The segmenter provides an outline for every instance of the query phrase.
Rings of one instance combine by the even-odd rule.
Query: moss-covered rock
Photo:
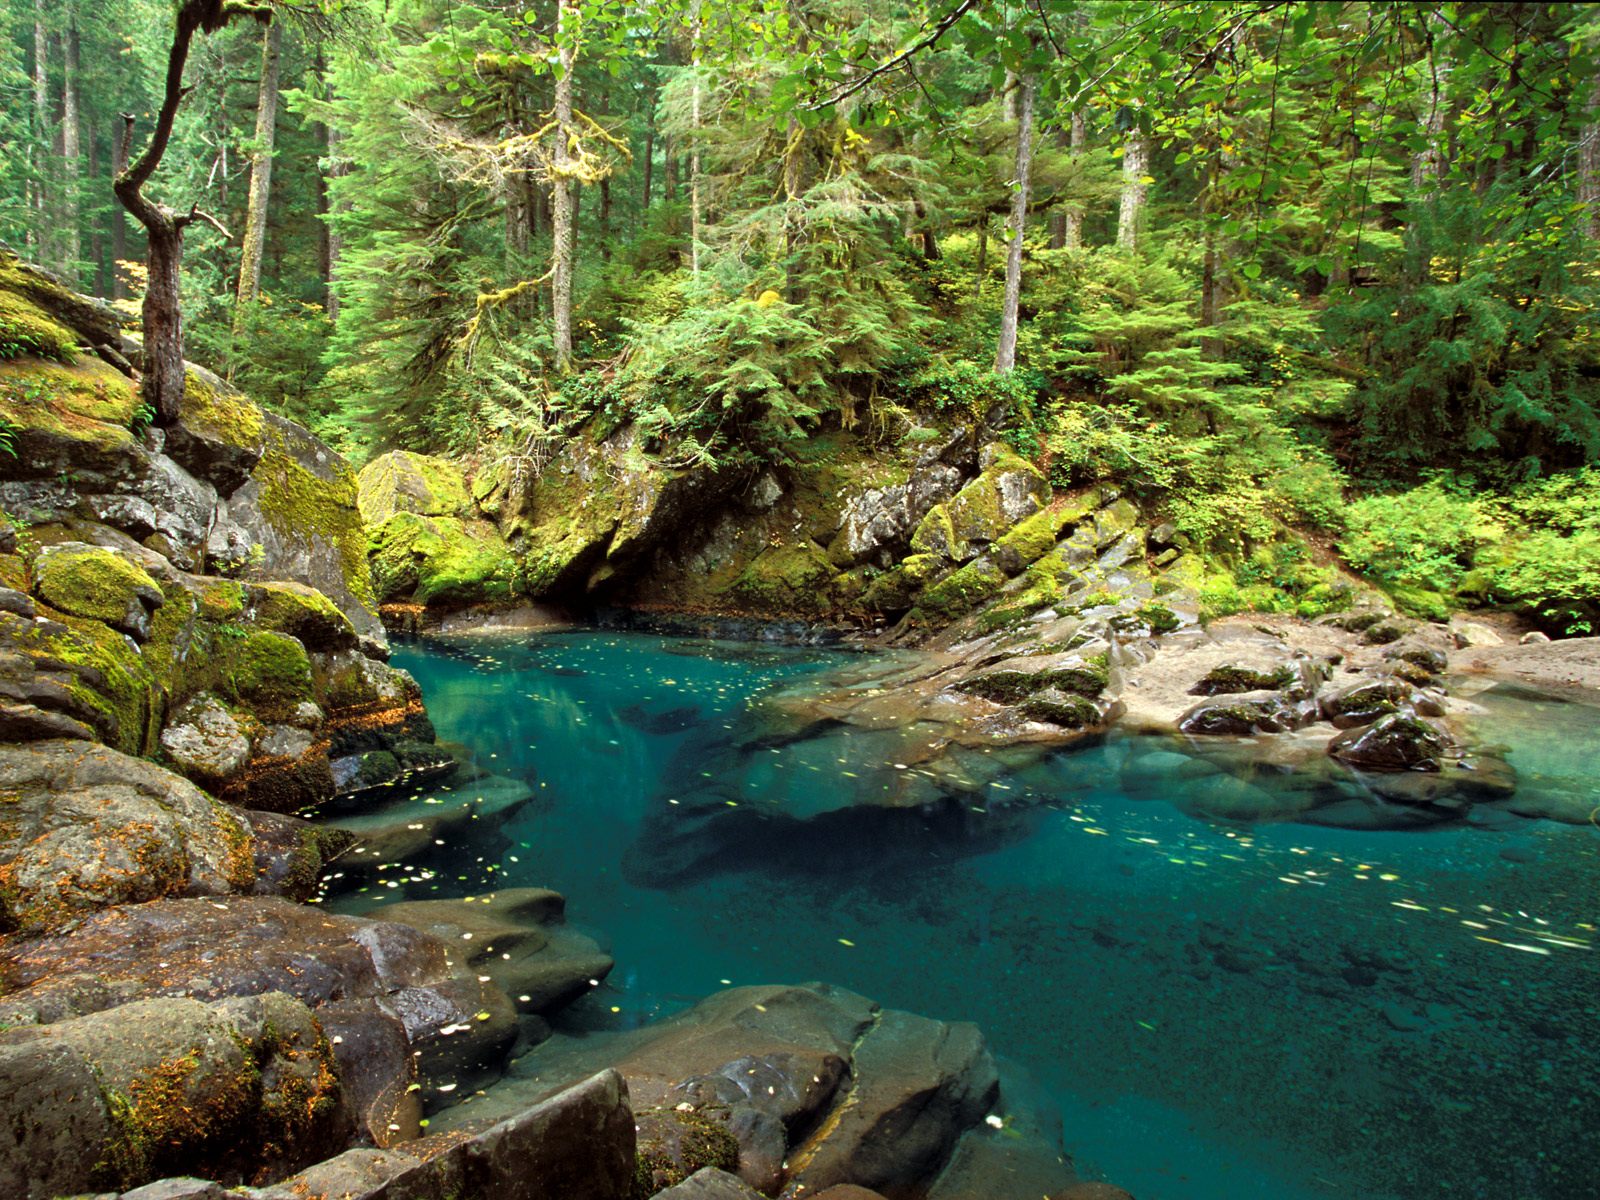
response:
[[[940,620],[952,620],[971,611],[998,593],[1004,584],[1007,576],[988,559],[978,559],[963,566],[925,589],[918,598],[916,607],[925,614]]]
[[[44,548],[34,564],[34,594],[55,609],[70,615],[99,621],[141,639],[150,633],[151,613],[166,601],[156,581],[141,567],[113,550],[77,543],[68,543]]]
[[[362,468],[357,477],[358,506],[363,520],[370,526],[376,526],[398,513],[411,513],[431,517],[470,517],[473,511],[462,472],[454,463],[438,457],[396,450],[377,457]]]
[[[400,511],[370,529],[372,573],[379,602],[391,603],[410,599],[423,604],[462,604],[507,600],[515,593],[519,566],[504,540],[488,522]]]
[[[213,484],[222,496],[229,496],[246,481],[261,458],[266,445],[266,417],[258,405],[213,374],[191,365],[186,370],[185,387],[178,420],[166,430],[166,452],[194,475]]]
[[[230,644],[225,647],[221,683],[225,694],[257,715],[267,718],[291,713],[297,704],[315,699],[310,663],[305,647],[294,638],[284,634],[262,630],[229,639]]]
[[[100,740],[132,755],[152,753],[159,728],[161,707],[157,685],[144,658],[127,637],[96,620],[59,615],[60,619],[49,619],[49,609],[44,620],[30,620],[0,611],[0,647],[16,654],[16,668],[43,684],[49,694],[49,707],[85,721]],[[67,736],[63,733],[36,733],[32,736]],[[13,675],[13,681],[27,684],[27,679]]]
[[[771,547],[754,559],[728,588],[727,597],[739,607],[765,614],[806,614],[819,615],[829,612],[834,602],[834,587],[838,574],[825,553],[813,545],[785,545]]]
[[[956,685],[957,690],[999,703],[1014,704],[1047,689],[1091,699],[1098,698],[1109,684],[1109,674],[1105,659],[1101,655],[1078,664],[1053,667],[1035,671],[1016,669],[994,670],[965,679]]]
[[[980,474],[963,488],[948,504],[950,524],[956,543],[954,557],[959,561],[1001,538],[1009,529],[1037,511],[1048,497],[1048,486],[1038,469],[999,442],[981,451],[980,462],[986,464]]]
[[[259,629],[287,634],[311,650],[332,650],[354,646],[357,641],[356,631],[349,618],[323,594],[312,587],[292,582],[270,582],[251,586],[250,593],[249,623]]]
[[[1019,706],[1019,710],[1026,718],[1069,729],[1085,729],[1101,724],[1105,718],[1097,704],[1079,695],[1057,691],[1028,697]]]
[[[1279,690],[1287,687],[1297,679],[1294,669],[1286,663],[1266,670],[1235,664],[1223,664],[1213,668],[1189,690],[1192,695],[1209,696],[1267,690]]]
[[[13,432],[15,458],[6,460],[17,473],[33,477],[57,476],[63,472],[111,470],[124,463],[133,452],[137,442],[130,428],[139,404],[133,381],[97,358],[84,358],[67,365],[27,356],[8,360],[0,357],[0,417]]]
[[[897,613],[910,609],[924,586],[938,575],[943,566],[941,557],[930,554],[912,554],[890,569],[870,580],[862,599],[863,606],[874,612]]]
[[[184,780],[155,765],[82,741],[45,741],[16,746],[0,745],[0,929],[40,933],[100,908],[179,895],[223,895],[250,889],[255,877],[250,835],[236,814]]]
[[[631,1200],[646,1200],[667,1188],[675,1186],[704,1168],[712,1167],[731,1172],[739,1168],[740,1144],[724,1121],[685,1106],[670,1108],[663,1106],[640,1110],[634,1117],[638,1131],[635,1182]]]

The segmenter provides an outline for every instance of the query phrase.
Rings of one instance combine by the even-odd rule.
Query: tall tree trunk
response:
[[[1068,248],[1081,248],[1083,244],[1082,226],[1083,218],[1083,209],[1080,203],[1071,203],[1064,209],[1064,223],[1062,245]],[[1070,153],[1075,164],[1080,163],[1086,142],[1086,116],[1080,109],[1072,114],[1070,128]]]
[[[988,241],[989,243],[988,216],[986,211],[980,214],[977,235],[978,239],[974,298],[981,301],[987,270]]]
[[[241,331],[248,310],[259,298],[268,209],[270,202],[271,180],[279,85],[279,63],[281,48],[281,24],[273,20],[264,31],[255,131],[251,159],[251,172],[246,225],[244,233],[234,319],[234,332]]]
[[[564,374],[572,370],[572,289],[575,222],[568,139],[573,120],[573,72],[576,55],[576,22],[572,12],[573,0],[558,0],[557,37],[560,72],[555,83],[552,212],[552,310],[555,365],[558,372]]]
[[[692,137],[689,164],[691,221],[690,254],[691,274],[698,275],[700,267],[701,227],[702,216],[700,131],[702,122],[702,86],[699,74],[702,29],[701,0],[691,0],[691,70],[694,74],[692,79],[691,100]]]
[[[611,232],[612,200],[610,184],[610,177],[606,176],[599,181],[599,228],[598,232],[601,260],[608,263],[611,258]]]
[[[647,95],[647,121],[644,138],[642,161],[642,174],[641,219],[648,216],[652,192],[655,140],[655,99],[653,92]]]
[[[1138,228],[1147,194],[1147,185],[1143,182],[1147,169],[1147,144],[1143,134],[1136,130],[1130,133],[1123,157],[1124,180],[1121,192],[1117,237],[1118,247],[1127,250],[1135,249],[1138,242]]]
[[[1010,233],[1000,331],[995,360],[995,372],[1009,373],[1015,365],[1024,237],[1031,177],[1032,153],[1032,131],[1036,85],[1035,77],[1028,75],[1019,80],[1016,146]]]
[[[128,257],[126,212],[119,202],[111,207],[112,266],[111,295],[113,299],[127,299],[129,295],[125,270],[121,265]],[[128,144],[120,128],[115,128],[111,138],[112,174],[113,183],[128,170]]]
[[[91,268],[90,277],[95,296],[104,297],[110,296],[110,279],[105,253],[104,227],[100,217],[99,207],[97,203],[88,214],[90,235],[89,259]],[[86,140],[86,175],[93,195],[100,195],[99,185],[101,181],[99,143],[91,125]]]
[[[62,156],[61,205],[64,275],[75,287],[81,284],[82,254],[80,203],[82,163],[79,84],[80,68],[80,39],[75,11],[69,11],[63,43],[62,112]]]
[[[1579,158],[1579,202],[1588,206],[1588,226],[1591,238],[1600,242],[1600,74],[1591,82],[1589,99],[1592,120],[1582,128]]]
[[[53,223],[50,219],[51,190],[48,183],[52,174],[51,135],[52,126],[48,88],[49,41],[45,17],[45,0],[34,0],[34,25],[33,118],[34,136],[33,143],[34,163],[33,226],[35,233],[35,253],[39,262],[51,263],[54,251]]]
[[[321,220],[320,255],[325,298],[324,306],[329,321],[337,321],[339,305],[336,289],[339,261],[342,251],[342,235],[332,219],[337,205],[333,198],[333,181],[344,174],[340,156],[340,135],[331,118],[322,122],[325,170],[318,173],[318,195]],[[315,67],[315,78],[325,100],[332,101],[333,93],[327,77],[327,67],[322,48],[319,44]]]

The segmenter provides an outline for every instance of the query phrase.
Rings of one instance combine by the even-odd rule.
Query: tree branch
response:
[[[211,225],[216,230],[226,239],[231,241],[233,236],[226,227],[222,225],[216,217],[203,210],[199,209],[197,205],[192,205],[188,214],[179,217],[174,221],[178,228],[182,228],[199,220]]]
[[[877,79],[895,70],[918,53],[933,46],[965,15],[978,6],[981,0],[959,0],[957,4],[947,13],[920,39],[850,83],[841,85],[825,98],[819,99],[805,106],[808,111],[817,111],[834,105],[864,89]]]

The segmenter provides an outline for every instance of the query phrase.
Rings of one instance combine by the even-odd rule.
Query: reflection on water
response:
[[[1389,820],[1242,824],[1215,819],[1231,788],[1268,789],[1281,816],[1305,813],[1303,777],[1243,768],[1168,741],[1117,739],[1044,759],[976,753],[917,778],[872,731],[833,726],[764,742],[752,737],[744,704],[754,692],[841,664],[838,652],[690,642],[616,633],[573,633],[533,640],[402,647],[395,661],[417,675],[442,738],[463,741],[489,772],[527,783],[535,798],[461,821],[338,903],[465,894],[488,886],[545,885],[566,893],[572,918],[606,938],[619,966],[607,988],[572,1013],[573,1024],[615,1028],[671,1012],[724,985],[826,978],[898,1007],[980,1023],[998,1051],[1024,1063],[1066,1112],[1068,1145],[1087,1174],[1103,1171],[1145,1200],[1257,1196],[1593,1200],[1600,1187],[1593,1132],[1600,1124],[1600,998],[1593,947],[1600,922],[1600,838],[1592,827],[1441,807],[1429,829],[1397,832]],[[1491,694],[1480,698],[1529,795],[1600,804],[1584,763],[1595,711]]]

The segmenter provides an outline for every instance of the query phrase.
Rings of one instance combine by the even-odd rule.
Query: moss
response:
[[[432,517],[400,511],[370,532],[372,575],[380,601],[389,602],[410,598],[425,604],[466,603],[509,599],[514,593],[518,572],[517,562],[496,530],[485,522],[465,522],[455,517]]]
[[[958,544],[949,509],[945,504],[936,504],[929,510],[913,533],[910,545],[914,554],[954,558],[957,553]]]
[[[246,596],[243,586],[236,581],[203,576],[199,581],[201,585],[196,595],[200,615],[210,621],[228,621],[243,612]]]
[[[835,582],[838,574],[823,552],[812,545],[785,545],[770,547],[753,559],[727,589],[727,597],[739,605],[767,614],[822,613],[831,607]]]
[[[38,439],[64,440],[86,450],[94,460],[132,447],[135,439],[129,428],[139,403],[135,387],[127,377],[96,358],[87,358],[70,365],[46,362],[37,358],[0,359],[0,417],[16,429],[20,456],[28,456],[30,443]]]
[[[131,611],[142,603],[140,596],[161,598],[163,592],[147,572],[114,551],[98,547],[49,549],[40,555],[34,566],[36,595],[54,608],[72,615],[117,624],[123,623]]]
[[[31,299],[7,287],[7,269],[0,265],[0,359],[14,359],[28,354],[70,363],[76,358],[77,340],[72,331],[53,317],[41,306]]]
[[[262,409],[245,396],[217,388],[191,370],[185,373],[184,394],[180,412],[182,423],[195,434],[231,446],[252,447],[261,443],[265,427]]]
[[[914,554],[904,559],[894,567],[873,579],[868,585],[862,599],[863,606],[872,611],[895,613],[909,609],[924,586],[937,575],[944,562],[939,556],[931,554]]]
[[[13,637],[27,654],[61,662],[75,673],[68,690],[76,701],[99,716],[97,731],[105,743],[137,757],[154,752],[160,712],[156,683],[142,655],[122,636],[98,621],[60,614],[60,624],[38,624],[5,615]]]
[[[1103,716],[1096,705],[1081,696],[1068,694],[1056,696],[1033,696],[1023,701],[1018,710],[1029,719],[1056,725],[1065,728],[1079,729],[1099,724]]]
[[[1398,640],[1409,631],[1409,627],[1391,620],[1382,620],[1366,628],[1363,634],[1363,642],[1374,645],[1384,645]]]
[[[471,515],[472,507],[460,469],[446,459],[404,451],[390,451],[367,464],[357,476],[357,504],[364,523],[375,525],[400,512],[410,512],[425,516],[465,517]]]
[[[260,630],[235,641],[226,649],[227,658],[222,673],[222,686],[227,695],[260,715],[268,717],[289,711],[298,703],[315,698],[309,658],[303,645],[294,638],[278,633]]]
[[[257,584],[252,590],[252,624],[261,629],[287,634],[309,647],[324,648],[353,644],[356,639],[355,630],[348,617],[323,593],[306,585],[283,582]]]
[[[267,427],[266,448],[252,475],[260,487],[259,504],[263,517],[283,539],[301,541],[318,537],[337,549],[342,563],[341,573],[351,597],[372,611],[377,610],[364,534],[355,506],[355,476],[343,462],[337,464],[335,480],[322,479],[301,465],[289,451],[282,429]]]
[[[1280,690],[1295,682],[1295,672],[1288,666],[1281,666],[1265,672],[1231,664],[1224,664],[1211,669],[1191,690],[1194,695],[1217,695],[1242,693],[1263,690]]]
[[[1005,575],[991,563],[979,560],[962,567],[926,589],[918,599],[918,607],[933,618],[954,619],[970,611],[997,593],[1005,582]]]
[[[1041,671],[999,670],[968,678],[955,685],[957,690],[1002,704],[1015,704],[1041,691],[1052,689],[1090,699],[1100,696],[1109,683],[1109,674],[1103,656],[1097,656],[1078,666],[1060,667]]]
[[[242,1069],[220,1077],[211,1073],[205,1081],[204,1096],[197,1100],[189,1083],[199,1067],[199,1054],[193,1051],[162,1062],[130,1082],[126,1090],[102,1089],[113,1131],[92,1173],[98,1186],[127,1190],[181,1167],[192,1168],[196,1154],[209,1143],[221,1143],[237,1125],[254,1098],[260,1076],[248,1057]]]
[[[1416,587],[1394,586],[1389,589],[1390,596],[1398,610],[1407,615],[1433,621],[1448,621],[1453,609],[1449,599],[1441,592]]]
[[[1016,524],[1000,538],[996,545],[996,559],[1011,573],[1015,574],[1042,557],[1054,547],[1061,532],[1072,520],[1063,517],[1063,511],[1049,506]]]
[[[734,1172],[739,1166],[739,1143],[725,1124],[699,1112],[686,1109],[656,1107],[643,1110],[635,1115],[639,1129],[632,1200],[645,1200],[708,1167]]]

